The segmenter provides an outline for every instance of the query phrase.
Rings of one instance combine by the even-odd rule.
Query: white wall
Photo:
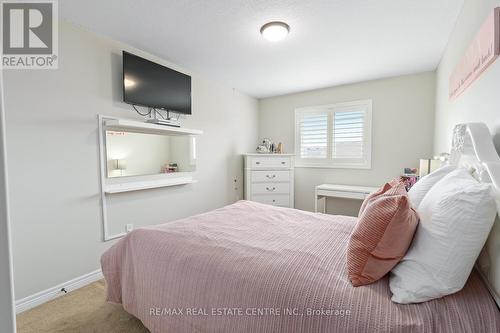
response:
[[[451,143],[452,131],[456,124],[466,122],[483,122],[487,124],[491,132],[496,134],[495,140],[497,148],[500,147],[500,100],[499,96],[500,78],[500,59],[494,63],[460,96],[454,102],[448,99],[449,78],[456,65],[462,57],[483,23],[494,8],[500,6],[500,0],[465,0],[463,8],[439,66],[437,72],[436,110],[434,152],[449,151]]]
[[[3,89],[3,71],[0,69],[0,332],[7,332],[5,333],[15,332],[15,323],[13,298],[12,271],[11,253],[10,230],[8,210],[7,189],[7,173],[5,159],[5,139],[4,116]]]
[[[401,174],[404,167],[417,167],[419,158],[429,158],[432,154],[435,90],[435,73],[418,74],[378,80],[355,84],[329,88],[265,99],[260,101],[260,137],[268,137],[277,142],[283,142],[286,152],[294,152],[294,110],[299,107],[318,105],[365,99],[373,99],[373,121],[372,170],[297,168],[295,172],[295,208],[312,210],[314,206],[314,187],[319,184],[328,183],[377,186]],[[327,203],[333,208],[329,212],[356,215],[359,208],[359,203],[339,200]]]
[[[100,255],[112,243],[103,243],[99,195],[99,176],[97,114],[102,114],[141,119],[129,106],[121,102],[121,50],[123,49],[182,71],[179,67],[130,47],[104,39],[61,21],[59,37],[59,70],[15,70],[5,73],[5,91],[9,178],[10,182],[15,288],[16,300],[98,269]],[[125,223],[133,223],[136,227],[170,221],[226,205],[242,197],[242,154],[254,148],[257,141],[258,115],[258,102],[254,99],[191,72],[192,77],[193,115],[183,121],[183,126],[203,130],[204,134],[198,139],[197,184],[114,195],[109,201],[110,233],[123,232]]]

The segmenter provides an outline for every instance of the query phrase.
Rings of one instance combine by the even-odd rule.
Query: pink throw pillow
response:
[[[366,285],[377,281],[390,271],[401,259],[406,253],[411,243],[418,224],[419,218],[416,212],[411,206],[404,183],[395,180],[386,184],[377,191],[368,196],[363,203],[359,216],[359,220],[350,238],[347,250],[347,267],[349,279],[354,286]]]

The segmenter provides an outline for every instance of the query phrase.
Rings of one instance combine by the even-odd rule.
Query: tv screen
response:
[[[123,98],[125,103],[167,110],[187,114],[191,114],[191,77],[187,75],[124,51],[123,52]]]

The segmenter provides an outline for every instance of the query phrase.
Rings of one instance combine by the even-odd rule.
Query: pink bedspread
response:
[[[348,281],[345,262],[347,239],[356,222],[355,218],[310,213],[286,208],[279,208],[246,201],[241,201],[227,207],[167,224],[135,230],[119,241],[102,256],[102,268],[108,287],[107,292],[109,301],[123,304],[124,309],[138,318],[153,332],[427,332],[500,332],[500,315],[492,299],[476,272],[472,274],[465,288],[459,293],[440,299],[420,304],[400,305],[391,302],[387,278],[368,286],[353,288]]]

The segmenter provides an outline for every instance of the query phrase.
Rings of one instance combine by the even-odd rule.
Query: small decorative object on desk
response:
[[[178,168],[178,167],[177,163],[170,163],[163,166],[162,171],[164,173],[173,173],[177,172]]]
[[[283,153],[283,146],[281,142],[277,144],[273,142],[268,138],[264,138],[262,144],[257,147],[256,149],[257,153],[274,153],[279,154]]]
[[[404,174],[407,175],[416,175],[417,173],[417,168],[404,168]]]
[[[279,154],[283,153],[283,146],[281,142],[278,143],[276,154],[277,153]]]
[[[268,153],[268,151],[267,147],[266,147],[263,145],[259,145],[256,149],[257,152],[260,153]]]
[[[261,145],[259,145],[256,149],[257,152],[260,153],[270,153],[271,144],[271,140],[267,138],[264,138]]]
[[[412,186],[418,181],[417,169],[415,168],[404,168],[404,174],[399,178],[404,182],[406,190],[409,191]]]
[[[272,143],[271,139],[267,138],[264,138],[263,141],[263,145],[267,148],[267,152],[272,152],[271,148],[272,144]]]

